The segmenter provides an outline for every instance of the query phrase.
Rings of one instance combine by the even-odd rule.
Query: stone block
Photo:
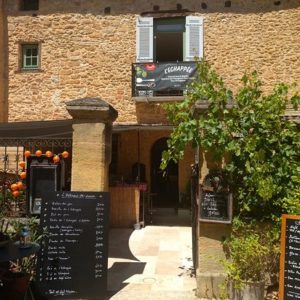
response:
[[[213,299],[219,299],[222,294],[222,285],[224,285],[225,279],[225,274],[221,273],[216,273],[212,272],[206,272],[198,273],[198,271],[196,275],[197,285],[197,296],[202,299],[212,300]]]

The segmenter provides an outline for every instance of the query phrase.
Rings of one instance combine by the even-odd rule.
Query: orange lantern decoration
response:
[[[11,190],[14,191],[18,190],[18,188],[17,184],[12,184],[10,187]]]
[[[45,157],[51,158],[53,155],[54,154],[50,151],[46,151],[45,155],[47,156]]]
[[[35,154],[37,157],[41,157],[42,155],[42,151],[41,150],[37,150],[35,153]]]
[[[17,190],[16,190],[12,192],[13,197],[18,198],[16,197],[20,196],[20,192]]]
[[[62,157],[66,159],[67,158],[69,157],[69,153],[67,151],[63,151],[61,155],[62,155]]]
[[[27,149],[24,153],[24,156],[27,158],[31,156],[31,152],[28,150]]]
[[[20,178],[23,179],[27,178],[26,177],[26,172],[21,172],[20,174]]]
[[[60,161],[60,159],[58,155],[55,155],[53,158],[54,163],[59,163]]]
[[[20,181],[16,183],[17,186],[19,190],[20,190],[24,189],[24,185],[22,181]]]
[[[26,161],[20,161],[19,164],[20,167],[23,168],[24,168],[26,163],[24,162]]]

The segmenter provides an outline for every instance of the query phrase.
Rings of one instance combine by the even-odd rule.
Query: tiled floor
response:
[[[109,257],[108,284],[109,295],[108,299],[119,300],[127,299],[136,300],[151,299],[156,300],[161,299],[165,300],[172,299],[185,300],[198,299],[194,296],[196,287],[196,283],[192,267],[191,227],[185,226],[159,226],[151,225],[139,230],[123,229],[111,229],[110,234]]]

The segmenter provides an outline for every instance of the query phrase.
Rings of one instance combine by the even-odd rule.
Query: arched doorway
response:
[[[160,168],[161,160],[162,156],[162,152],[167,149],[167,138],[161,138],[154,143],[151,150],[151,188],[153,203],[153,207],[161,207],[176,208],[178,204],[178,164],[172,161],[168,164],[167,168],[164,173]]]

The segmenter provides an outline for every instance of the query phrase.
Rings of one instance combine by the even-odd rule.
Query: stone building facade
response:
[[[300,83],[300,4],[298,0],[273,1],[269,0],[242,0],[222,1],[218,0],[202,1],[187,0],[180,2],[172,0],[166,1],[126,0],[106,1],[86,0],[40,0],[38,9],[32,10],[20,9],[21,0],[0,0],[0,120],[9,122],[55,120],[69,118],[65,105],[69,100],[87,97],[99,97],[110,103],[120,113],[114,125],[127,125],[126,129],[116,132],[118,164],[114,175],[125,180],[132,179],[132,166],[137,162],[145,165],[145,178],[150,187],[153,173],[151,152],[156,142],[169,136],[170,129],[166,129],[167,120],[161,105],[167,101],[180,101],[183,97],[132,97],[132,64],[136,62],[137,52],[136,42],[137,28],[137,19],[141,17],[149,17],[155,20],[163,18],[185,18],[191,16],[201,17],[203,21],[203,48],[204,58],[212,64],[228,86],[235,91],[238,87],[243,73],[248,70],[257,70],[263,81],[264,90],[268,90],[277,82]],[[217,230],[211,225],[203,225],[200,235],[200,244],[207,245],[209,255],[201,252],[199,273],[208,278],[207,271],[217,261],[211,258],[213,253],[222,256],[219,246],[221,237],[226,234],[227,226]],[[194,162],[194,151],[188,148],[184,160],[179,162],[178,179],[178,192],[184,192],[190,177],[190,164]],[[39,51],[38,68],[25,70],[22,66],[22,46],[36,44]],[[202,175],[206,174],[210,163],[201,158]],[[218,265],[213,268],[218,273]],[[173,52],[171,47],[167,51]],[[144,127],[131,127],[139,125]]]
[[[176,12],[178,1],[139,1],[135,0],[113,1],[54,1],[40,0],[38,11],[19,11],[19,0],[2,1],[2,15],[5,14],[2,35],[7,28],[6,37],[2,36],[1,43],[7,38],[8,67],[9,81],[8,85],[9,121],[62,119],[68,117],[65,107],[65,102],[71,99],[99,96],[114,106],[119,112],[118,122],[131,122],[150,123],[157,120],[159,105],[136,103],[131,94],[131,64],[136,62],[136,19],[141,14],[153,11],[153,6],[158,5],[160,11],[172,11],[160,14],[156,12],[151,15],[157,18],[177,16],[198,15],[204,17],[204,58],[212,63],[228,85],[234,89],[239,85],[239,80],[245,70],[256,69],[262,76],[266,89],[279,81],[290,82],[300,80],[299,21],[299,6],[297,0],[281,1],[281,5],[275,5],[273,1],[265,0],[261,1],[239,0],[231,1],[231,7],[225,7],[225,1],[214,0],[204,5],[197,1],[188,0],[182,3],[182,9],[189,12]],[[25,42],[39,42],[41,49],[41,62],[39,71],[20,72],[20,44]],[[105,13],[105,8],[110,8],[110,13]]]
[[[1,76],[0,87],[1,120],[20,121],[48,120],[69,118],[65,105],[68,100],[86,97],[102,97],[120,112],[116,123],[127,124],[156,124],[167,123],[161,106],[162,102],[157,98],[141,101],[132,97],[132,63],[136,63],[136,23],[139,16],[151,16],[155,18],[187,17],[191,15],[204,17],[204,40],[203,47],[205,59],[211,63],[223,77],[228,86],[235,90],[239,85],[239,81],[245,70],[257,70],[263,80],[266,90],[277,82],[300,82],[300,51],[299,44],[300,8],[297,0],[283,1],[253,1],[247,0],[198,2],[190,0],[180,4],[176,1],[158,1],[154,2],[133,0],[115,1],[92,1],[66,0],[58,1],[40,0],[38,10],[20,10],[20,0],[1,0],[0,38],[1,56],[0,72]],[[40,64],[37,70],[21,70],[21,46],[25,43],[38,43],[40,51]]]

